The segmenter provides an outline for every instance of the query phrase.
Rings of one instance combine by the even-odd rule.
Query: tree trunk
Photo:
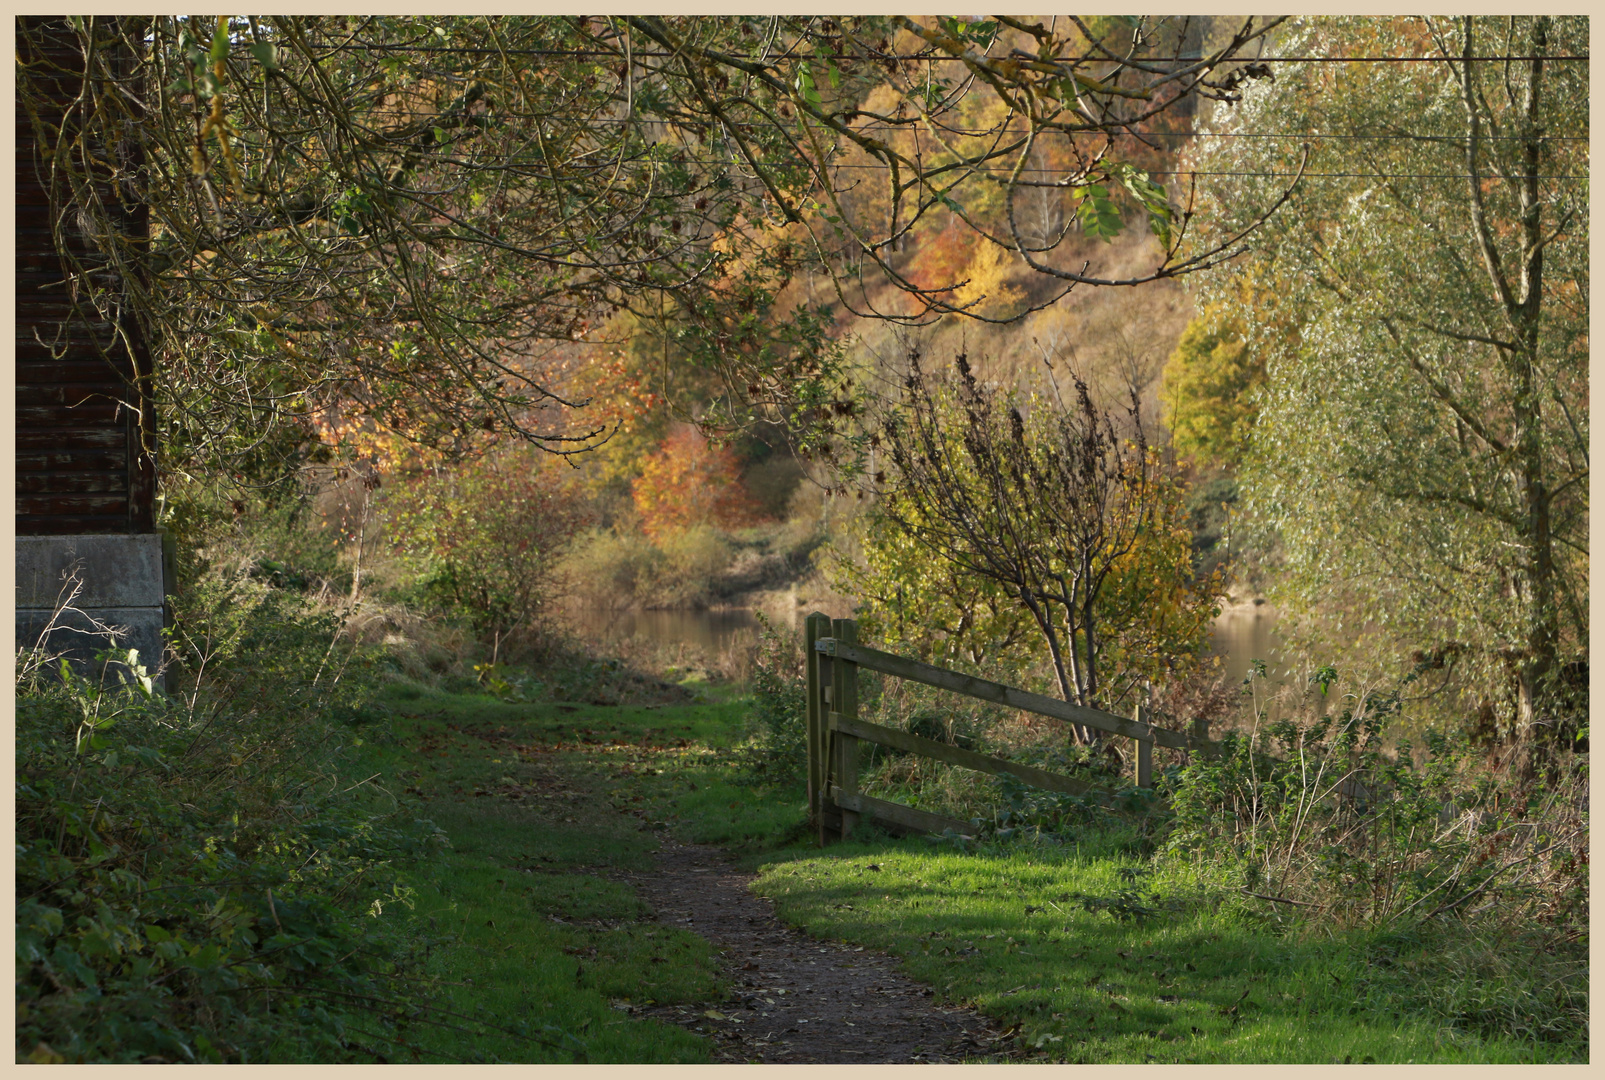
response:
[[[1521,771],[1530,778],[1537,763],[1538,748],[1548,740],[1554,677],[1558,669],[1560,634],[1550,492],[1544,465],[1542,392],[1539,388],[1540,322],[1543,301],[1544,223],[1539,181],[1544,155],[1538,116],[1544,55],[1548,43],[1547,20],[1535,18],[1528,44],[1530,55],[1523,104],[1519,176],[1520,249],[1514,273],[1509,273],[1485,214],[1481,190],[1481,113],[1469,58],[1475,54],[1470,17],[1465,20],[1465,58],[1459,79],[1468,121],[1467,153],[1473,226],[1487,274],[1513,331],[1513,344],[1500,352],[1514,384],[1511,403],[1513,480],[1522,512],[1516,535],[1523,548],[1516,602],[1521,605],[1522,652],[1517,671],[1516,741],[1524,746]]]

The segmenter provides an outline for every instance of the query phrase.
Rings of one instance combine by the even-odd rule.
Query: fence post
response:
[[[1153,743],[1152,739],[1136,739],[1136,786],[1144,788],[1152,788],[1152,753]],[[1149,724],[1149,710],[1145,701],[1139,701],[1134,717],[1139,724]]]
[[[814,647],[817,640],[829,635],[829,616],[816,612],[806,618],[804,628],[806,696],[807,795],[809,816],[816,822],[821,821],[822,803],[819,779],[821,772],[822,746],[820,736],[825,726],[822,701],[821,656]]]
[[[833,711],[844,717],[858,719],[858,664],[841,660],[838,656],[833,663]],[[836,750],[836,772],[839,787],[848,795],[856,795],[858,790],[858,763],[859,739],[837,730],[834,734]],[[856,621],[850,619],[834,620],[832,630],[837,641],[844,644],[856,644]],[[859,814],[844,807],[839,807],[841,818],[841,838],[846,839],[859,818]]]

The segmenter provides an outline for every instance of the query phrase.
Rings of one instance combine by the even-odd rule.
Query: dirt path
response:
[[[657,855],[656,873],[625,875],[664,923],[695,931],[719,946],[733,989],[728,1001],[694,1006],[652,1006],[631,1010],[699,1031],[713,1038],[717,1061],[762,1063],[916,1063],[1011,1059],[1013,1044],[998,1040],[997,1025],[972,1011],[935,1005],[932,990],[898,972],[897,960],[882,953],[814,939],[778,921],[769,900],[754,895],[748,888],[752,875],[736,870],[718,848],[667,841]]]

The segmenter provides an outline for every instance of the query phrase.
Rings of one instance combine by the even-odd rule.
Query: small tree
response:
[[[1215,178],[1202,195],[1206,232],[1242,221],[1260,183],[1303,157],[1275,140],[1236,137],[1246,132],[1319,131],[1320,155],[1289,206],[1256,241],[1253,254],[1202,284],[1203,297],[1240,320],[1267,373],[1250,450],[1243,462],[1244,523],[1283,556],[1275,592],[1286,610],[1319,618],[1360,616],[1407,649],[1451,645],[1470,701],[1502,702],[1501,729],[1530,746],[1544,746],[1566,727],[1565,665],[1588,655],[1590,423],[1589,21],[1584,17],[1533,16],[1311,20],[1282,43],[1295,55],[1429,57],[1426,63],[1288,65],[1264,91],[1251,92],[1237,119],[1197,145],[1197,168]]]
[[[1203,465],[1236,466],[1243,455],[1258,408],[1253,391],[1265,382],[1265,363],[1247,348],[1239,322],[1218,312],[1204,312],[1188,324],[1164,369],[1163,402],[1165,420],[1178,453]]]
[[[696,428],[686,425],[673,429],[656,452],[643,461],[641,474],[632,485],[634,504],[641,515],[643,530],[655,540],[667,533],[700,524],[714,524],[729,528],[749,524],[759,516],[741,481],[739,463],[729,447],[712,445]]]
[[[833,544],[825,567],[835,589],[856,598],[855,612],[862,632],[871,638],[898,642],[927,662],[946,666],[957,660],[977,665],[1012,667],[1034,661],[1041,642],[1029,617],[1006,587],[994,579],[961,572],[945,560],[931,558],[930,551],[894,518],[881,503],[854,519],[850,534],[857,543],[857,559]],[[907,504],[900,509],[905,517],[919,512]]]
[[[1141,682],[1191,667],[1206,641],[1219,582],[1214,575],[1199,584],[1192,581],[1188,534],[1182,523],[1182,490],[1147,444],[1135,400],[1123,412],[1124,439],[1116,430],[1114,414],[1095,407],[1085,384],[1077,377],[1073,404],[1036,395],[1020,403],[980,385],[963,355],[956,362],[956,377],[930,376],[915,357],[911,361],[904,406],[887,417],[881,429],[896,469],[884,504],[886,516],[940,559],[955,576],[984,578],[1002,587],[1028,615],[1044,642],[1063,699],[1082,706],[1112,708],[1129,699]],[[1095,732],[1078,726],[1073,733],[1082,743],[1095,741]]]
[[[590,516],[574,483],[558,471],[564,467],[531,448],[521,447],[452,470],[432,472],[399,483],[386,499],[387,518],[401,550],[418,562],[423,586],[446,608],[466,618],[484,641],[533,647],[544,645],[536,618],[559,591],[558,561]]]

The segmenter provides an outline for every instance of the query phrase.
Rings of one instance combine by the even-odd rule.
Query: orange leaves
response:
[[[949,217],[945,227],[919,238],[916,251],[906,267],[905,274],[908,280],[924,290],[948,290],[965,278],[964,272],[980,242],[976,235],[954,215]]]
[[[730,448],[711,444],[698,430],[688,425],[677,425],[656,451],[643,462],[641,474],[631,485],[635,505],[641,516],[643,531],[654,540],[667,533],[709,521],[727,529],[756,522],[759,512],[741,481],[739,463]]]

